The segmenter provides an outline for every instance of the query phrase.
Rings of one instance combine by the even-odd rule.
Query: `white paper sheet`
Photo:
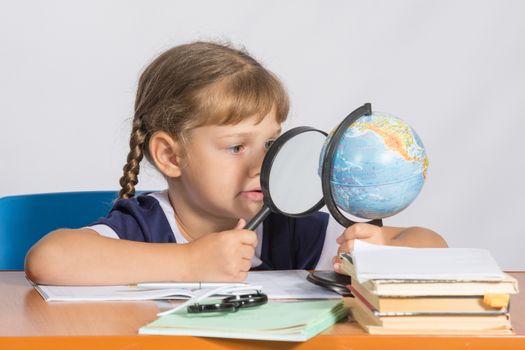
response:
[[[371,244],[357,239],[354,243],[354,249],[351,255],[353,259],[359,281],[364,282],[371,279],[411,279],[432,280],[436,279],[453,280],[502,280],[505,276],[488,250],[475,248],[413,248],[388,246]]]
[[[270,299],[338,299],[342,297],[339,294],[309,282],[306,278],[309,273],[305,270],[282,270],[280,271],[256,271],[248,273],[248,277],[246,281],[250,284],[263,286],[263,291],[267,294]]]

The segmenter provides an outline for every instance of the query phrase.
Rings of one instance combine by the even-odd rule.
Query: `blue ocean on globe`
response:
[[[345,131],[336,149],[334,156],[331,181],[332,194],[338,207],[348,213],[360,218],[369,219],[380,219],[395,215],[410,205],[420,192],[426,177],[429,162],[422,141],[413,129],[404,121],[396,117],[383,113],[375,112],[370,115],[362,116]],[[331,137],[330,134],[322,151],[320,164],[322,167],[326,146]]]

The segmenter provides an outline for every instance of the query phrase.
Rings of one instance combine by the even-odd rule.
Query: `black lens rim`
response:
[[[257,292],[258,293],[246,294],[232,295],[223,299],[223,303],[229,303],[234,304],[239,306],[237,307],[252,307],[262,305],[267,303],[268,299],[267,295],[263,293]]]
[[[356,223],[347,217],[341,212],[336,204],[332,191],[331,184],[334,156],[338,145],[346,130],[358,119],[363,116],[372,114],[372,108],[370,103],[365,103],[364,105],[356,109],[347,116],[338,126],[328,140],[325,150],[324,159],[322,160],[321,177],[322,188],[324,200],[327,207],[332,216],[344,227],[348,227]],[[382,227],[383,223],[381,219],[375,219],[367,222],[366,223]]]
[[[196,303],[187,307],[187,313],[198,313],[221,312],[236,312],[239,308],[233,304],[224,303],[216,303],[204,304]]]
[[[269,188],[269,180],[272,167],[274,161],[281,148],[292,138],[302,133],[309,132],[318,132],[327,137],[327,132],[307,126],[299,126],[301,127],[296,127],[289,130],[277,138],[268,151],[262,163],[260,179],[261,183],[261,189],[264,195],[264,203],[270,208],[272,212],[278,213],[290,217],[303,217],[311,214],[322,208],[326,204],[322,195],[320,199],[315,205],[301,213],[288,213],[279,209],[272,199]]]

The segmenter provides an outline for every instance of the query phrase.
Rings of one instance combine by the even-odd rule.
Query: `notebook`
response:
[[[184,310],[180,310],[173,314],[163,316],[139,329],[140,334],[195,336],[246,339],[301,342],[309,339],[347,316],[347,310],[344,306],[342,300],[322,300],[320,301],[295,301],[291,302],[271,301],[261,306],[241,309],[237,312],[225,313],[190,314]]]

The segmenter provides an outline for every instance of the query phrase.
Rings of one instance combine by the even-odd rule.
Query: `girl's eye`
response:
[[[228,147],[228,151],[233,154],[237,154],[241,153],[245,149],[244,145],[240,144],[239,145],[235,145]]]
[[[268,150],[274,142],[275,140],[273,139],[271,140],[269,140],[265,142],[264,146],[265,150]]]

